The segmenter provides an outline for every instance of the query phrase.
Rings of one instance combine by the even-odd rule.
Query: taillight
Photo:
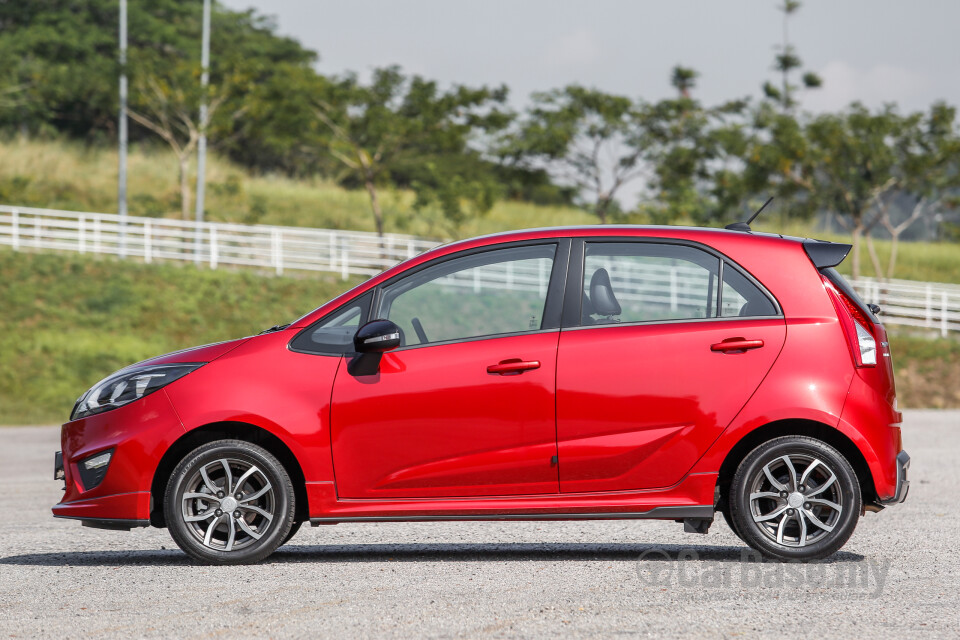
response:
[[[877,365],[877,341],[873,332],[874,324],[861,309],[831,282],[826,276],[822,276],[825,288],[830,296],[847,339],[856,367],[871,367]]]

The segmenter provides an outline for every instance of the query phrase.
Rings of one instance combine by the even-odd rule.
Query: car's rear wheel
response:
[[[766,556],[783,560],[812,560],[829,556],[845,544],[855,529],[861,510],[861,493],[855,473],[850,464],[837,450],[822,441],[802,436],[787,436],[772,440],[757,447],[740,463],[732,483],[728,502],[734,530],[746,543]]]
[[[220,440],[201,446],[190,453],[178,464],[168,482],[164,504],[165,518],[172,537],[182,550],[198,561],[214,564],[240,564],[257,562],[267,557],[288,538],[294,525],[295,501],[293,486],[285,469],[272,454],[260,447],[244,441]]]

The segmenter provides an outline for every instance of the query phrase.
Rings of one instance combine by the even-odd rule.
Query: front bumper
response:
[[[185,432],[165,393],[161,390],[117,409],[69,422],[63,426],[61,437],[62,453],[54,459],[54,476],[65,483],[63,498],[52,510],[54,516],[121,528],[149,523],[151,512],[151,493],[153,474],[163,454]],[[111,451],[109,462],[94,475],[80,468],[84,460]]]
[[[910,465],[910,457],[906,451],[900,451],[897,456],[896,460],[897,464],[897,477],[896,490],[894,496],[888,499],[879,501],[882,506],[889,506],[901,503],[906,500],[909,490],[910,483],[908,479],[908,473]]]

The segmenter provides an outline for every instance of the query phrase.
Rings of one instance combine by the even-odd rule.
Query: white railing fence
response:
[[[201,223],[157,218],[127,217],[124,224],[118,215],[4,206],[0,204],[0,244],[15,249],[56,250],[139,258],[146,262],[165,261],[193,262],[215,268],[225,265],[259,268],[282,274],[287,270],[333,272],[346,279],[351,275],[370,276],[436,246],[436,242],[405,235],[391,234],[380,237],[372,233],[293,227],[205,222]],[[850,283],[867,302],[880,304],[884,324],[909,326],[935,331],[943,336],[960,331],[960,285],[896,280],[881,282],[871,278],[861,278]],[[660,282],[652,282],[650,272],[636,277],[615,275],[627,298],[669,305],[671,309],[684,305],[698,287],[694,276],[680,269],[664,270]],[[484,285],[523,289],[544,289],[546,282],[542,264],[503,271],[477,272]],[[471,280],[470,287],[481,287],[480,281]]]
[[[222,264],[269,269],[280,275],[286,270],[324,271],[338,273],[345,279],[351,275],[371,276],[438,244],[411,236],[389,234],[381,238],[373,233],[291,227],[184,221],[158,218],[127,217],[125,224],[118,215],[0,206],[0,245],[8,245],[16,249],[47,249],[140,258],[149,263],[157,261],[185,261],[203,264],[215,269]]]
[[[856,280],[851,280],[851,284],[866,302],[878,304],[881,308],[881,320],[886,324],[894,324],[934,330],[944,337],[950,332],[960,332],[960,285],[900,280],[879,281],[873,278],[862,277]]]

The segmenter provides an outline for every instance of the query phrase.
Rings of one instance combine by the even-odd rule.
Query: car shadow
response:
[[[287,544],[264,561],[270,564],[298,563],[351,562],[381,563],[386,562],[472,562],[509,561],[520,562],[543,561],[626,561],[650,562],[674,560],[724,562],[758,562],[761,558],[748,547],[679,545],[574,543],[404,543],[396,544],[306,545]],[[173,566],[195,564],[179,550],[132,551],[89,551],[22,554],[0,558],[0,565],[37,566]],[[865,556],[841,550],[822,562],[830,564],[862,562]]]

